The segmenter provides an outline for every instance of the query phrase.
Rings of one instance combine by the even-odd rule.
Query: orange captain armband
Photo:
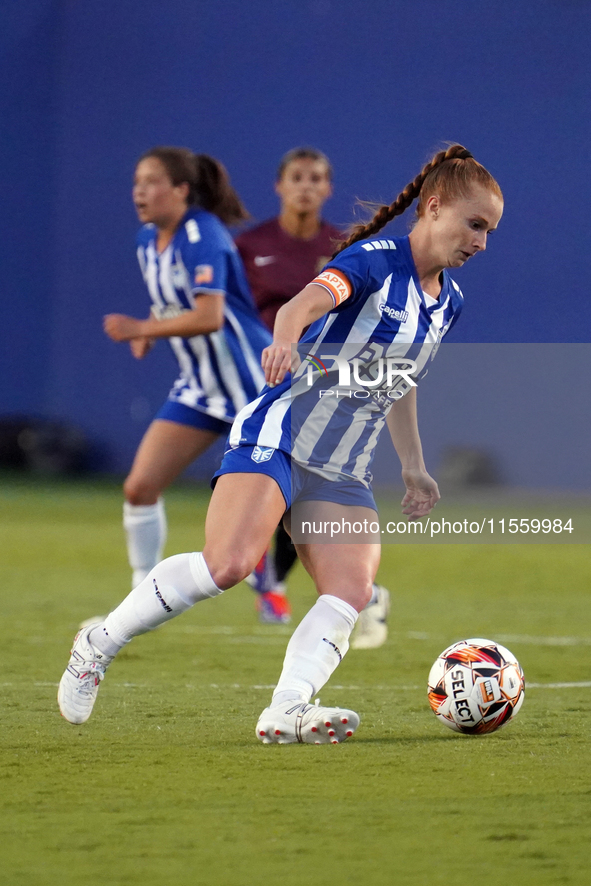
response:
[[[336,307],[349,298],[352,292],[352,285],[344,274],[340,270],[328,268],[310,282],[323,286],[332,295]]]

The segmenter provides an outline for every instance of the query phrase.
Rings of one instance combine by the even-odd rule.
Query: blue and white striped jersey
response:
[[[356,478],[368,486],[371,481],[370,467],[377,441],[392,403],[411,389],[411,381],[423,376],[441,341],[460,315],[464,296],[444,269],[439,299],[435,299],[422,292],[408,237],[359,241],[336,256],[313,282],[326,287],[336,306],[307,330],[297,348],[302,361],[298,370],[273,389],[265,388],[260,396],[239,413],[230,433],[230,446],[246,444],[280,449],[290,454],[298,464],[331,480],[343,475]]]
[[[219,293],[225,295],[224,326],[216,332],[189,338],[171,337],[169,342],[179,364],[181,373],[168,398],[230,423],[242,408],[256,397],[264,384],[264,376],[260,363],[261,353],[272,338],[260,319],[252,298],[241,261],[232,239],[223,224],[215,215],[198,208],[190,208],[169,245],[159,254],[156,247],[157,230],[153,224],[144,225],[138,233],[137,254],[141,270],[153,303],[152,314],[158,318],[171,317],[194,308],[200,293]]]

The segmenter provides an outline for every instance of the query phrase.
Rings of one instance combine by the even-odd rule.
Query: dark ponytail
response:
[[[208,211],[216,215],[227,225],[232,225],[247,220],[250,216],[230,182],[229,176],[224,166],[217,160],[206,154],[194,155],[197,172],[197,178],[195,190],[196,198],[195,202]]]
[[[409,183],[390,205],[382,205],[368,223],[354,226],[351,235],[339,245],[335,255],[354,243],[375,235],[392,220],[403,213],[418,196],[417,216],[420,218],[424,214],[426,202],[435,192],[444,203],[461,196],[468,196],[473,185],[480,184],[502,198],[502,194],[496,181],[484,167],[476,161],[468,150],[459,144],[453,144],[448,148],[437,153],[423,168],[413,181]]]
[[[232,186],[226,169],[220,162],[206,154],[195,154],[187,148],[158,146],[143,154],[139,161],[152,157],[158,159],[164,166],[173,185],[177,186],[187,181],[189,187],[187,201],[189,206],[199,206],[215,215],[226,225],[232,225],[246,220],[250,217],[238,195]]]

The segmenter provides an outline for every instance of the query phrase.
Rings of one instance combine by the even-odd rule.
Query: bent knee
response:
[[[364,609],[371,599],[373,591],[373,582],[370,578],[364,586],[358,590],[358,594],[356,600],[351,604],[360,612]]]
[[[161,490],[147,480],[143,480],[140,478],[135,478],[130,474],[126,479],[123,485],[123,490],[125,499],[129,504],[138,506],[155,504],[160,496]]]
[[[348,586],[345,586],[341,583],[338,587],[336,586],[323,584],[323,586],[318,588],[320,594],[331,594],[338,597],[346,602],[359,612],[363,610],[371,599],[373,588],[373,581],[369,579],[363,582],[352,583]]]
[[[215,584],[222,590],[226,590],[236,585],[247,577],[254,570],[257,561],[252,557],[238,552],[219,559],[206,557],[208,564],[210,573]]]

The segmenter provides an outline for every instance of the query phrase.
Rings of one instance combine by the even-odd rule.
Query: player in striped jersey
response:
[[[242,259],[253,296],[264,323],[272,332],[278,309],[295,296],[318,274],[343,238],[342,232],[324,220],[321,213],[324,205],[332,194],[332,168],[328,157],[314,147],[296,147],[287,152],[281,159],[276,175],[275,190],[280,200],[279,215],[239,234],[236,244]],[[263,557],[253,574],[247,580],[258,593],[257,605],[260,621],[267,623],[290,623],[291,608],[286,595],[286,579],[298,557],[290,537],[281,523],[275,535],[274,550]],[[376,633],[387,634],[385,623],[375,620]],[[385,597],[388,593],[377,588],[375,592]],[[374,606],[371,612],[379,616],[378,607]]]
[[[139,264],[152,301],[151,317],[145,321],[113,313],[105,318],[105,331],[114,341],[129,341],[133,355],[141,360],[157,338],[167,338],[181,370],[167,400],[145,433],[124,486],[124,521],[133,587],[140,583],[161,558],[166,532],[166,520],[161,493],[221,435],[226,436],[237,413],[257,395],[265,380],[260,364],[261,352],[271,339],[254,306],[240,258],[226,226],[248,217],[221,164],[206,155],[196,155],[184,148],[158,147],[147,152],[137,164],[132,195],[142,227],[136,244]]]
[[[321,271],[344,234],[324,220],[321,215],[322,207],[332,193],[332,168],[327,156],[315,148],[299,147],[288,151],[281,160],[277,171],[275,189],[281,201],[279,216],[240,234],[236,240],[255,301],[268,328],[272,330],[279,308],[295,296]],[[293,542],[281,523],[276,533],[274,550],[263,557],[252,575],[247,580],[259,594],[258,605],[260,621],[270,623],[289,623],[291,609],[286,594],[286,580],[297,558]],[[352,648],[365,649],[380,647],[387,639],[387,621],[390,605],[390,594],[384,586],[374,583],[371,598],[358,620],[351,639]]]
[[[352,346],[360,361],[366,362],[365,350],[385,354],[400,346],[419,376],[442,336],[458,316],[462,298],[446,273],[486,248],[488,233],[496,228],[502,214],[503,198],[496,180],[459,144],[438,153],[389,206],[382,206],[368,225],[359,225],[321,275],[279,311],[272,345],[264,350],[262,363],[268,388],[237,417],[231,436],[233,446],[224,457],[207,515],[204,552],[178,555],[163,561],[103,622],[78,634],[58,694],[61,712],[70,722],[81,723],[89,718],[104,672],[119,649],[136,636],[184,612],[198,601],[221,594],[249,574],[265,549],[279,519],[307,498],[331,506],[338,503],[345,513],[362,511],[375,519],[375,508],[368,473],[379,430],[387,422],[401,465],[406,490],[401,509],[410,520],[427,515],[439,499],[438,487],[424,465],[416,415],[416,389],[412,377],[399,372],[392,399],[386,387],[356,410],[349,408],[355,397],[320,397],[321,422],[310,430],[314,407],[296,416],[294,445],[283,421],[290,410],[286,376],[292,364],[292,347],[309,325],[303,346],[307,352],[332,347],[339,358],[345,345]],[[321,595],[289,640],[281,674],[269,707],[262,712],[255,730],[263,743],[337,743],[352,735],[360,722],[356,712],[310,704],[347,652],[350,634],[370,595],[380,556],[379,543],[365,540],[359,544],[298,543],[297,551]],[[417,198],[417,221],[408,238],[370,239]],[[297,370],[294,390],[305,385],[304,372]],[[337,404],[327,412],[324,403]]]
[[[443,336],[454,324],[462,309],[463,297],[457,284],[444,273],[438,299],[421,290],[408,237],[355,243],[334,258],[312,284],[323,288],[332,300],[334,309],[313,323],[301,339],[298,351],[309,359],[320,358],[332,362],[360,360],[365,364],[375,363],[378,358],[386,359],[414,358],[420,378]],[[345,476],[358,480],[369,488],[371,481],[370,465],[377,437],[386,421],[387,413],[379,399],[350,397],[346,408],[334,391],[340,374],[335,368],[317,380],[324,397],[312,401],[308,384],[308,365],[304,360],[292,378],[289,374],[276,386],[266,388],[259,397],[241,411],[233,425],[229,440],[231,448],[247,445],[280,450],[290,455],[293,462],[329,479]],[[388,376],[384,373],[382,386],[373,391],[389,388]],[[370,350],[362,343],[372,342]],[[279,327],[274,336],[283,334]]]

